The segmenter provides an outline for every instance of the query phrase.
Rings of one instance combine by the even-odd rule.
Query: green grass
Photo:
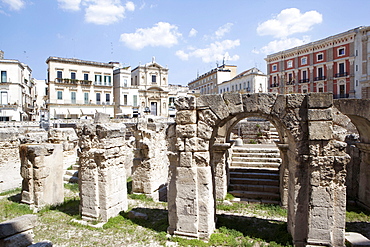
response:
[[[68,189],[73,192],[79,192],[79,187],[77,183],[65,183],[64,186],[64,188]]]
[[[2,192],[1,191],[0,196],[12,195],[16,194],[21,193],[21,188],[17,188],[15,189],[10,190],[8,191]]]

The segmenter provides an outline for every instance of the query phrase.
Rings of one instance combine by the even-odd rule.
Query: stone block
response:
[[[332,93],[309,93],[308,95],[307,104],[307,108],[328,108],[333,106],[333,97]]]
[[[346,242],[347,242],[351,245],[349,246],[358,247],[356,246],[370,247],[370,240],[361,234],[356,232],[346,232],[345,235]]]
[[[310,140],[328,140],[332,139],[333,133],[332,122],[330,121],[311,121],[308,123],[309,139]]]
[[[100,124],[96,125],[96,133],[99,139],[108,139],[121,137],[125,137],[126,131],[126,126],[122,124],[116,124],[109,123],[111,124]]]
[[[243,107],[241,94],[235,93],[225,93],[224,95],[223,93],[223,98],[229,110],[230,114],[235,114],[243,112]]]
[[[197,124],[188,124],[186,125],[177,125],[176,128],[176,134],[178,137],[187,138],[195,137],[197,133]]]
[[[197,122],[196,111],[194,110],[181,110],[176,113],[176,123],[181,125],[188,124],[194,124]]]
[[[94,119],[94,123],[96,124],[101,123],[99,124],[104,123],[108,123],[110,118],[110,115],[105,113],[100,112],[96,112],[98,113],[95,113]]]
[[[52,247],[53,245],[51,241],[41,241],[43,242],[39,242],[28,246],[29,247]]]
[[[185,96],[183,97],[178,97],[175,101],[175,105],[177,110],[194,110],[196,105],[196,98],[193,96]]]
[[[275,93],[259,93],[257,98],[259,111],[260,112],[264,114],[270,114],[273,107],[275,103],[277,98],[277,94]]]
[[[198,121],[197,128],[197,136],[200,138],[207,139],[207,140],[211,139],[213,132],[213,128],[208,125],[204,122],[202,121]]]
[[[193,162],[193,157],[192,152],[180,152],[179,161],[179,166],[182,167],[192,167],[194,165]]]
[[[286,97],[287,102],[286,103],[286,107],[289,108],[307,108],[304,100],[306,96],[303,94],[288,94]]]
[[[332,116],[332,109],[330,108],[328,109],[308,109],[308,120],[311,121],[330,121],[333,119]]]
[[[206,123],[210,126],[214,126],[220,121],[217,116],[213,113],[213,111],[207,108],[207,109],[198,110],[198,116],[199,120],[200,120]]]
[[[3,239],[0,239],[0,246],[3,247],[27,247],[32,244],[33,240],[33,235],[34,235],[32,230],[28,230],[26,231],[17,233],[17,234],[7,237]]]
[[[205,167],[209,166],[210,162],[209,152],[194,152],[194,161],[196,166],[201,167]]]
[[[243,106],[244,112],[257,112],[258,110],[258,95],[256,94],[243,94],[242,96]]]
[[[22,232],[32,229],[35,225],[37,220],[37,216],[32,214],[28,214],[26,215],[20,216],[0,223],[0,239],[2,239],[16,234]]]
[[[230,114],[228,107],[220,94],[216,94],[218,95],[201,95],[197,100],[197,109],[205,107],[209,107],[220,120],[227,118]]]
[[[186,138],[185,141],[185,151],[190,152],[204,151],[208,151],[209,147],[209,141],[201,138],[195,137],[191,138]]]

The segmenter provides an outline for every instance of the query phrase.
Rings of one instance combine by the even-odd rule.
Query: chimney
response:
[[[4,53],[1,49],[0,52],[0,59],[4,59]]]

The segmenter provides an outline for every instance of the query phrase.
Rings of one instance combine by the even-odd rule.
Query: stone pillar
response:
[[[197,238],[207,238],[212,234],[215,228],[215,203],[213,195],[214,190],[212,179],[212,174],[208,149],[209,147],[209,142],[212,132],[208,125],[197,122],[197,118],[195,106],[195,97],[185,97],[176,102],[177,109],[176,124],[175,128],[176,136],[176,147],[170,160],[171,164],[170,173],[170,183],[168,195],[169,211],[169,221],[170,225],[168,229],[169,233],[172,234]]]
[[[57,144],[62,144],[63,146],[63,167],[65,170],[72,166],[76,164],[77,158],[77,148],[78,138],[74,129],[72,128],[53,128],[49,130],[48,134],[49,138],[49,142]]]
[[[227,152],[231,146],[230,143],[223,143],[221,144],[214,144],[212,149],[213,151],[213,155],[211,163],[212,163],[212,167],[214,176],[215,192],[216,199],[224,199],[227,193],[228,182],[228,178],[227,174],[228,174],[227,158]]]
[[[356,148],[357,146],[360,150],[360,155],[361,159],[358,185],[359,183],[358,190],[358,197],[359,201],[365,205],[365,206],[370,207],[370,144],[366,143],[356,143]]]
[[[139,123],[135,132],[136,147],[132,178],[132,193],[142,193],[155,200],[166,200],[166,189],[168,177],[168,170],[169,164],[167,154],[166,129],[169,125],[160,122],[154,123],[148,123],[146,118],[143,122]]]
[[[127,191],[124,148],[125,126],[118,124],[113,124],[85,126],[79,132],[81,152],[79,154],[79,172],[80,204],[80,211],[84,220],[99,220],[106,221],[111,217],[117,216],[119,212],[127,210],[128,206],[127,199]]]
[[[282,162],[279,169],[280,181],[280,189],[281,205],[282,207],[287,208],[288,204],[288,186],[289,174],[288,163],[289,165],[288,159],[287,152],[289,148],[289,144],[281,144],[277,144],[278,149],[279,148],[281,156]]]
[[[63,149],[61,144],[20,144],[21,170],[21,175],[23,179],[22,185],[21,202],[28,204],[37,208],[47,205],[54,205],[64,202],[63,169]]]

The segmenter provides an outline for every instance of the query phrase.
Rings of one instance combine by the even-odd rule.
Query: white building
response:
[[[0,121],[25,121],[34,120],[34,111],[32,91],[33,86],[32,75],[32,70],[25,64],[17,60],[9,59],[4,59],[4,52],[0,50],[0,113]]]
[[[131,71],[131,89],[138,89],[139,98],[138,101],[138,110],[140,114],[148,114],[165,117],[168,117],[168,69],[156,63],[153,57],[152,62],[140,65]],[[134,99],[134,93],[131,98]]]
[[[47,106],[51,119],[68,118],[77,119],[87,117],[94,117],[95,113],[100,112],[106,113],[114,118],[114,105],[113,82],[113,72],[114,64],[89,61],[71,58],[49,57],[46,62],[48,65],[48,101]]]
[[[227,81],[225,81],[218,85],[218,92],[221,93],[231,92],[246,93],[260,93],[267,92],[268,90],[267,76],[263,72],[256,68],[252,68],[239,74],[232,79]]]

